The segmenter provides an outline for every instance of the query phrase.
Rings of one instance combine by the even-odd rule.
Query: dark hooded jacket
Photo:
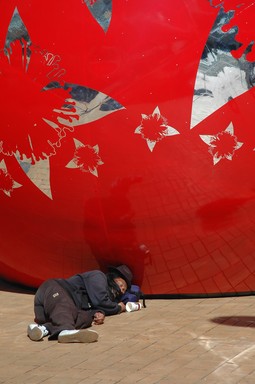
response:
[[[72,297],[77,307],[81,309],[92,309],[104,312],[106,316],[111,315],[117,314],[121,311],[121,307],[116,300],[113,295],[108,285],[106,275],[102,272],[98,270],[91,271],[75,275],[67,279],[58,279],[59,284],[63,286],[69,293]]]

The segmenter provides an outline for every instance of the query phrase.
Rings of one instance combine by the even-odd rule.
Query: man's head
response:
[[[119,265],[121,266],[113,267],[109,267],[109,273],[107,274],[109,287],[110,286],[115,292],[116,290],[116,296],[122,296],[126,291],[128,289],[131,287],[131,282],[133,277],[132,273],[129,268],[125,265]]]
[[[121,266],[113,267],[114,266],[109,267],[109,272],[115,274],[117,278],[118,277],[121,278],[126,282],[127,286],[127,288],[129,288],[131,287],[131,283],[132,281],[133,275],[130,269],[125,265],[119,265]]]
[[[115,277],[114,280],[115,282],[118,286],[121,292],[121,294],[124,294],[127,290],[127,284],[125,280],[123,278],[119,277]]]

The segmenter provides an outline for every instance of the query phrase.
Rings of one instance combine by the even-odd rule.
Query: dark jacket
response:
[[[82,309],[88,309],[88,308],[104,312],[106,316],[111,315],[118,314],[121,310],[121,308],[115,300],[109,288],[107,283],[107,279],[106,275],[102,272],[98,270],[91,271],[75,275],[67,279],[58,279],[61,285],[61,280],[69,285],[71,289],[68,290],[77,306]]]

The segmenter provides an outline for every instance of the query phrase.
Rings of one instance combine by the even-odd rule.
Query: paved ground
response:
[[[94,327],[100,334],[99,341],[91,344],[62,344],[45,339],[40,342],[31,342],[26,335],[27,324],[33,320],[33,295],[26,293],[20,293],[1,290],[0,295],[0,383],[17,384],[70,384],[87,383],[108,384],[112,383],[129,384],[137,383],[142,384],[190,384],[201,383],[214,384],[255,383],[255,297],[175,300],[148,300],[146,309],[131,313],[127,313],[107,318],[104,325]]]

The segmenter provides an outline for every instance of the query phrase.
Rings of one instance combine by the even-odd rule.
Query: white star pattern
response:
[[[98,145],[93,146],[86,145],[76,139],[74,139],[76,150],[75,150],[73,159],[65,166],[68,168],[79,169],[83,172],[89,172],[95,176],[98,177],[98,172],[97,170],[98,166],[104,164],[98,154],[99,154],[99,149]]]
[[[240,149],[244,143],[237,141],[237,137],[234,134],[234,128],[232,122],[231,122],[224,132],[222,131],[215,135],[200,135],[200,137],[209,147],[209,152],[213,157],[213,164],[216,165],[219,161],[223,159],[232,160],[233,157],[236,150]]]
[[[159,107],[157,106],[151,115],[142,114],[142,120],[139,126],[136,128],[135,133],[140,134],[145,139],[150,150],[152,152],[157,142],[161,140],[166,137],[179,134],[179,132],[174,128],[168,125],[167,119],[161,115]]]

